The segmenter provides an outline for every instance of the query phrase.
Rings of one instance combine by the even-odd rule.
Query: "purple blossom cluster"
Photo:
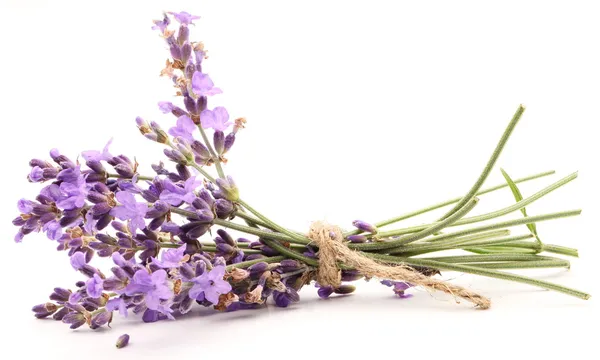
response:
[[[164,14],[164,18],[153,23],[166,42],[171,56],[161,74],[170,78],[182,98],[183,108],[167,101],[158,103],[160,112],[175,115],[174,125],[165,132],[155,121],[147,122],[139,117],[135,120],[139,130],[147,138],[166,146],[164,153],[173,163],[170,169],[161,162],[151,166],[156,175],[146,177],[138,173],[138,163],[125,155],[111,155],[111,139],[102,150],[83,151],[82,162],[72,160],[55,149],[50,151],[50,160],[32,159],[28,181],[45,184],[34,200],[23,199],[18,202],[19,216],[12,221],[19,229],[14,241],[21,242],[26,235],[43,231],[49,239],[57,242],[57,250],[67,252],[71,266],[85,277],[73,289],[55,288],[49,302],[33,307],[36,318],[50,317],[70,325],[73,329],[86,325],[93,329],[110,324],[114,311],[123,316],[139,314],[146,323],[187,314],[195,303],[225,312],[262,307],[270,297],[277,307],[286,307],[299,300],[298,291],[313,280],[315,268],[297,260],[284,258],[261,237],[254,241],[234,237],[218,225],[227,226],[241,211],[238,189],[233,179],[225,175],[213,180],[205,174],[205,167],[224,163],[239,130],[244,127],[245,120],[241,118],[231,121],[227,110],[220,106],[209,109],[207,97],[223,93],[201,67],[206,54],[202,43],[189,42],[189,26],[200,17],[183,12]],[[326,298],[333,294],[347,294],[355,291],[353,286],[345,284],[335,288],[317,285],[319,297]],[[95,256],[112,259],[110,272],[105,273],[91,264]],[[343,270],[342,281],[349,282],[363,278],[357,271]],[[314,247],[298,245],[298,252],[314,259],[318,256]],[[376,233],[376,228],[357,220],[354,224],[360,230]],[[169,29],[173,19],[178,24],[178,30]],[[212,130],[212,142],[205,133]],[[362,241],[361,234],[350,241]]]

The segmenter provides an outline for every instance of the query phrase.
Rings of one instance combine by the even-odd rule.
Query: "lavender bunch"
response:
[[[33,200],[23,199],[18,202],[19,216],[12,221],[19,229],[14,241],[21,242],[29,233],[42,232],[69,256],[71,266],[84,277],[71,289],[55,288],[49,297],[50,301],[32,308],[37,318],[51,317],[74,328],[86,325],[93,329],[110,324],[116,311],[123,316],[139,313],[145,322],[172,319],[189,312],[195,303],[221,311],[261,308],[269,301],[282,308],[298,301],[301,287],[314,283],[321,298],[355,291],[352,281],[377,278],[400,298],[411,297],[407,290],[416,285],[442,291],[473,302],[481,308],[489,307],[488,299],[436,279],[441,270],[456,271],[529,284],[586,299],[588,294],[547,282],[502,271],[506,269],[570,267],[568,259],[540,254],[541,252],[577,257],[577,250],[541,242],[535,223],[580,214],[580,209],[528,217],[526,206],[575,179],[576,172],[528,197],[523,197],[516,184],[554,174],[552,171],[514,180],[502,170],[506,183],[485,189],[481,188],[524,110],[519,107],[481,175],[466,195],[377,223],[355,220],[347,231],[334,227],[311,228],[309,235],[280,226],[244,201],[233,178],[225,174],[224,167],[237,135],[247,121],[243,118],[231,119],[225,107],[208,108],[208,98],[222,93],[203,69],[206,51],[202,43],[189,41],[190,25],[200,17],[182,12],[166,14],[153,25],[168,45],[170,56],[160,74],[170,79],[182,103],[159,102],[159,111],[175,116],[166,132],[157,122],[136,118],[137,129],[148,139],[165,147],[164,154],[171,164],[167,166],[162,161],[151,166],[155,174],[142,176],[131,156],[111,154],[110,141],[102,151],[82,151],[83,162],[75,161],[55,149],[50,150],[50,160],[32,159],[28,181],[45,184]],[[479,201],[478,196],[506,187],[510,188],[516,201],[513,205],[490,213],[466,217]],[[444,216],[432,223],[409,227],[385,230],[391,224],[454,204]],[[475,226],[458,231],[440,232],[453,226],[474,224],[503,216],[521,210],[523,218]],[[113,265],[107,272],[92,265],[95,257],[111,258]],[[434,252],[461,249],[467,254],[451,256],[429,256]],[[526,224],[527,233],[512,235],[509,228]],[[254,239],[235,238],[226,228],[244,233]]]

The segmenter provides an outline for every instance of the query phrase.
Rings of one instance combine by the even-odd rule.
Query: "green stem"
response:
[[[473,223],[485,221],[506,215],[519,210],[523,208],[544,196],[568,183],[576,178],[577,178],[578,173],[576,172],[566,177],[543,189],[535,194],[516,203],[508,207],[492,212],[468,218],[461,219],[448,226],[456,226],[465,225]],[[409,227],[395,230],[396,235],[407,233],[414,233],[438,223],[433,223],[431,224],[427,224]]]
[[[221,165],[221,161],[214,150],[204,130],[201,125],[202,124],[198,124],[197,126],[204,141],[214,161],[219,177],[224,178],[225,176],[223,169]]]
[[[286,242],[294,243],[305,244],[304,242],[299,242],[295,239],[289,237],[280,233],[258,229],[256,228],[243,225],[220,219],[214,219],[214,224],[216,224],[228,228],[246,233],[258,236],[264,239],[273,239]]]
[[[522,283],[560,292],[576,297],[587,300],[592,296],[584,292],[562,286],[548,282],[534,279],[521,275],[506,273],[492,269],[485,269],[466,265],[452,264],[431,260],[416,258],[402,258],[379,254],[369,254],[368,252],[367,256],[383,262],[397,264],[407,264],[415,266],[423,266],[446,271],[455,271],[494,278]]]
[[[252,265],[263,262],[268,263],[274,263],[279,262],[286,259],[286,257],[284,256],[272,256],[274,257],[270,257],[252,260],[242,262],[234,264],[229,265],[225,268],[228,270],[231,270],[235,268],[246,268]]]
[[[463,197],[457,197],[422,209],[411,212],[376,223],[375,226],[379,228],[404,220],[432,211],[433,211],[460,201]],[[520,183],[529,181],[555,174],[555,171],[549,171],[521,178],[514,180],[514,183]],[[509,186],[506,182],[480,191],[475,194],[478,196],[483,195]],[[357,229],[348,232],[344,234],[346,236],[359,234],[361,231]]]
[[[503,253],[505,254],[472,255],[462,255],[454,256],[436,257],[420,258],[423,259],[432,260],[447,263],[459,263],[482,262],[512,261],[523,261],[546,260],[557,260],[555,258],[544,256],[524,254],[509,254]]]
[[[107,173],[107,177],[110,178],[133,179],[130,177],[125,177],[118,174],[111,173]],[[145,180],[150,181],[154,180],[154,177],[141,175],[137,174],[137,179],[140,180]]]
[[[566,260],[542,260],[538,261],[508,262],[484,263],[470,263],[469,266],[481,268],[492,269],[522,269],[545,268],[570,268],[570,262]]]
[[[443,216],[439,219],[441,220],[445,219],[463,207],[478,191],[488,176],[495,164],[509,138],[525,110],[525,106],[520,105],[509,123],[484,169],[475,183],[463,198],[450,210]]]
[[[278,225],[252,207],[247,203],[239,198],[238,203],[260,219],[269,225],[269,227],[281,233],[286,235],[295,241],[287,240],[288,241],[303,244],[308,244],[312,241],[305,236],[304,236],[291,231]]]
[[[477,234],[469,236],[462,237],[447,243],[439,244],[430,244],[426,243],[422,244],[417,244],[393,250],[393,254],[402,254],[402,256],[413,256],[427,253],[447,250],[460,249],[466,247],[473,247],[482,245],[503,243],[530,238],[534,236],[530,234],[522,235],[492,240],[483,240],[486,239],[495,238],[499,237],[495,234],[488,236],[477,236],[481,234]],[[474,240],[480,240],[478,241],[472,241]]]
[[[388,243],[393,243],[396,245],[405,245],[416,241],[424,238],[437,232],[455,222],[464,216],[476,206],[478,202],[478,198],[474,197],[469,201],[460,209],[456,212],[444,220],[434,224],[431,226],[416,233],[404,236],[397,239]]]
[[[580,215],[581,209],[541,215],[495,223],[472,228],[445,234],[438,236],[431,240],[432,243],[453,237],[477,233],[485,231],[505,228],[520,225],[539,222],[549,220]],[[379,250],[392,249],[398,246],[394,241],[390,241],[386,242],[376,242],[357,244],[350,244],[349,247],[359,250]],[[397,231],[379,232],[380,237],[389,237],[397,235]]]

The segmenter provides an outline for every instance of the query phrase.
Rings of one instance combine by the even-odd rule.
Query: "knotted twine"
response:
[[[341,286],[341,272],[337,265],[338,261],[358,271],[367,278],[375,278],[406,282],[413,286],[419,286],[447,293],[457,298],[461,298],[471,302],[481,309],[488,309],[491,303],[489,299],[468,289],[426,276],[406,265],[388,265],[374,260],[358,252],[347,247],[343,242],[343,235],[340,228],[317,220],[311,226],[308,236],[319,248],[319,265],[317,273],[317,280],[320,285],[331,286],[335,288]]]

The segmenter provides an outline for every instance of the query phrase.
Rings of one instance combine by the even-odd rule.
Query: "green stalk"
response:
[[[520,105],[514,115],[502,136],[484,169],[475,183],[463,198],[450,210],[446,214],[440,218],[440,221],[445,219],[453,214],[464,206],[478,191],[485,181],[495,164],[509,138],[525,110],[525,106]]]
[[[463,207],[453,214],[442,221],[436,223],[431,226],[416,233],[404,236],[397,239],[392,242],[398,245],[405,245],[419,240],[436,233],[442,229],[457,221],[464,216],[474,208],[477,204],[479,200],[478,198],[474,197],[467,202]]]
[[[458,231],[437,236],[430,242],[437,242],[449,238],[459,236],[472,234],[490,230],[500,229],[520,225],[567,217],[579,215],[582,210],[573,210],[561,212],[541,215],[495,223]],[[394,240],[386,242],[376,242],[357,244],[349,244],[349,247],[359,250],[367,250],[365,251],[392,249],[397,247],[398,245]],[[397,235],[397,231],[392,230],[387,232],[380,232],[378,236],[385,237],[389,237]]]
[[[439,203],[435,204],[425,208],[411,212],[376,223],[375,226],[381,228],[391,224],[433,211],[458,202],[462,199],[462,197],[458,197]],[[521,183],[552,175],[555,174],[555,171],[549,171],[521,178],[514,180],[514,183]],[[504,183],[487,188],[476,193],[477,196],[483,195],[498,190],[505,188],[509,186],[507,183]],[[362,231],[357,229],[345,233],[344,236],[360,234]]]
[[[235,268],[246,268],[252,265],[263,262],[268,263],[274,263],[279,262],[286,259],[286,257],[284,256],[272,256],[274,257],[270,257],[252,260],[242,262],[230,265],[226,267],[227,270],[231,270]]]
[[[464,237],[442,244],[417,244],[397,249],[392,252],[394,254],[402,254],[402,256],[413,256],[433,252],[457,249],[460,249],[466,247],[473,247],[482,245],[503,243],[530,238],[534,236],[530,235],[532,234],[522,235],[492,240],[488,240],[491,238],[493,239],[499,237],[496,235],[481,237],[482,236],[473,235]],[[472,241],[471,237],[476,238],[473,240],[483,240],[481,241]]]
[[[111,173],[107,173],[107,177],[110,178],[133,179],[130,177],[125,177],[118,174]],[[137,179],[140,180],[144,180],[151,181],[155,178],[154,177],[146,176],[137,174]]]
[[[447,263],[459,263],[482,262],[512,261],[523,261],[546,260],[556,260],[556,258],[549,257],[545,256],[524,254],[508,254],[505,253],[501,254],[475,255],[461,255],[453,256],[437,257],[419,258],[422,259],[437,261]]]
[[[221,165],[221,161],[214,150],[204,130],[201,125],[202,124],[198,124],[197,126],[204,141],[211,155],[214,160],[215,166],[217,170],[219,177],[224,178],[225,176],[223,169]]]
[[[261,220],[268,224],[269,227],[281,233],[286,235],[295,241],[287,240],[288,241],[301,244],[308,244],[312,241],[305,236],[296,233],[278,225],[259,212],[240,198],[237,202]]]
[[[474,266],[463,265],[446,263],[432,260],[416,258],[403,258],[386,255],[368,253],[364,255],[386,263],[399,264],[406,264],[416,266],[423,266],[446,271],[455,271],[494,278],[527,284],[563,293],[586,300],[592,296],[587,293],[544,281],[530,278],[525,276],[515,274],[507,273],[492,269],[479,268]]]
[[[539,261],[530,261],[508,262],[484,263],[470,263],[469,266],[481,268],[492,269],[522,269],[545,268],[570,268],[570,262],[566,260],[541,260]]]
[[[577,178],[578,174],[577,171],[543,189],[531,196],[503,209],[488,213],[468,218],[461,219],[448,226],[459,226],[488,220],[506,215],[524,208],[528,205]],[[430,224],[419,225],[396,230],[396,235],[407,233],[413,233],[434,225],[435,223]]]

